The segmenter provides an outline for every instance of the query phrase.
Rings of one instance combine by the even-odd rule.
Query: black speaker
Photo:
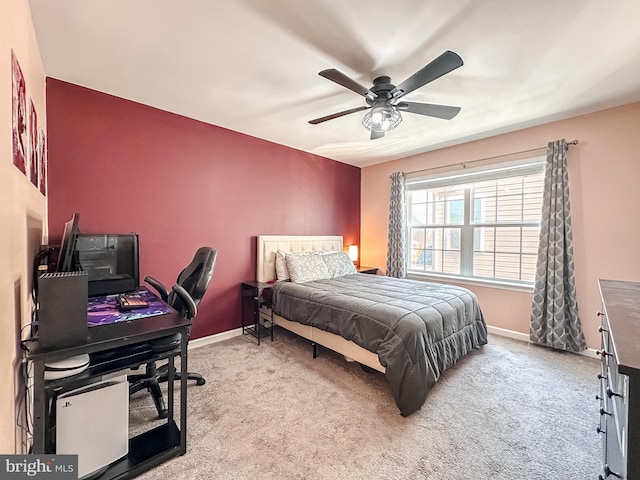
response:
[[[88,276],[86,272],[61,272],[43,274],[38,277],[37,296],[38,307],[37,316],[38,326],[37,335],[39,348],[60,348],[78,345],[86,343],[88,334],[87,316],[88,290]]]

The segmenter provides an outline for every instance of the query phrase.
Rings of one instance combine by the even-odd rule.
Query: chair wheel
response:
[[[168,417],[168,410],[166,409],[159,411],[158,416],[159,419],[163,419]]]
[[[205,384],[206,383],[205,379],[197,379],[196,381],[196,385],[201,386]]]

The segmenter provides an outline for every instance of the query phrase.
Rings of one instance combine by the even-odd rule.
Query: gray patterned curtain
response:
[[[576,352],[586,349],[586,344],[579,317],[576,296],[571,226],[566,152],[568,147],[564,139],[548,143],[546,164],[540,238],[534,294],[532,305],[530,336],[532,342],[558,349]]]
[[[391,175],[391,187],[389,217],[389,227],[388,238],[387,261],[386,270],[387,276],[399,278],[406,278],[406,246],[405,242],[406,230],[405,188],[406,178],[404,172],[396,172]]]

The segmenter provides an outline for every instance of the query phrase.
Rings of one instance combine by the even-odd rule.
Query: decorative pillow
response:
[[[323,259],[323,255],[317,254],[296,255],[290,254],[286,254],[285,258],[291,281],[297,283],[302,283],[315,280],[328,279],[331,277],[327,266]]]
[[[353,263],[347,254],[343,252],[335,252],[337,253],[328,254],[321,257],[326,263],[331,278],[340,277],[357,273],[357,271]]]
[[[335,253],[335,251],[315,251],[291,252],[286,252],[279,249],[276,252],[276,259],[275,264],[277,281],[287,281],[291,279],[288,267],[286,261],[286,255],[300,256],[319,255],[326,255]]]

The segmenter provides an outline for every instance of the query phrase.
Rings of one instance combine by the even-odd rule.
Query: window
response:
[[[409,273],[425,272],[520,283],[532,283],[535,278],[541,211],[544,185],[544,158],[537,158],[514,164],[507,164],[482,170],[466,170],[460,174],[435,177],[407,179],[407,208]]]

